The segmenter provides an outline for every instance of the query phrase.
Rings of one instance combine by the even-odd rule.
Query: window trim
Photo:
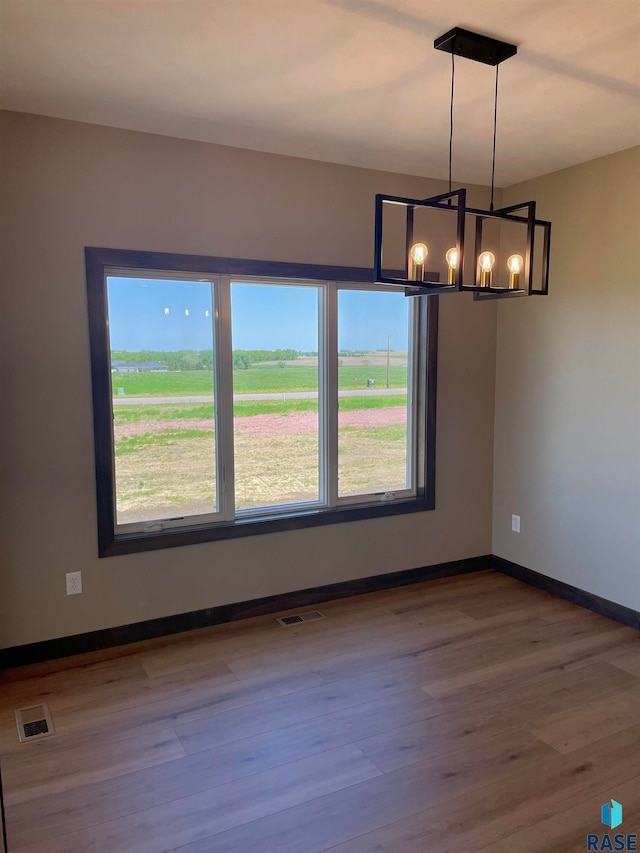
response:
[[[426,384],[417,383],[416,406],[416,496],[387,502],[339,503],[335,506],[274,513],[267,516],[254,515],[227,520],[150,531],[116,532],[114,451],[112,421],[110,354],[106,276],[109,270],[137,275],[154,271],[191,277],[198,273],[206,277],[233,276],[329,282],[352,284],[374,284],[373,273],[369,268],[316,265],[90,247],[85,252],[93,405],[98,540],[98,556],[105,557],[207,542],[408,513],[435,510],[435,460],[438,326],[438,295],[416,297],[417,375],[426,377]],[[337,333],[337,329],[327,329],[324,344],[329,348]],[[328,288],[327,298],[337,298],[338,288]],[[398,271],[389,271],[391,278]],[[417,440],[423,434],[424,442]]]

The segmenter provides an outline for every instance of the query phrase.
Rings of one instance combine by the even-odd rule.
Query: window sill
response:
[[[319,509],[287,515],[245,518],[230,522],[201,525],[180,529],[175,528],[145,533],[118,534],[109,542],[100,542],[99,557],[108,557],[235,538],[281,532],[319,526],[433,510],[435,502],[423,497],[406,500],[349,505],[328,509]]]

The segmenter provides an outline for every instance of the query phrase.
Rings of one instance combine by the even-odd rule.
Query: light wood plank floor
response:
[[[10,853],[302,853],[306,851],[413,853],[583,853],[588,832],[600,832],[600,806],[612,797],[624,805],[624,832],[640,832],[640,634],[494,572],[481,572],[323,604],[326,620],[283,629],[269,616],[4,673],[0,678],[0,755],[4,780]],[[57,731],[50,739],[19,745],[12,710],[40,701],[48,701]]]

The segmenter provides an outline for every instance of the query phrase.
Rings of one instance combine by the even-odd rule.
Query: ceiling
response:
[[[450,55],[432,49],[433,39],[457,24],[519,44],[518,55],[501,65],[496,184],[505,186],[640,143],[640,0],[332,0],[1,0],[0,59],[0,104],[3,108],[339,163],[437,177],[447,175]],[[461,58],[456,64],[454,182],[490,182],[494,69]]]

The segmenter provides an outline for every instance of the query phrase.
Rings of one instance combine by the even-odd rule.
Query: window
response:
[[[92,365],[99,550],[101,556],[319,524],[431,509],[434,503],[435,371],[438,297],[406,299],[403,292],[370,283],[371,271],[95,249],[86,249]]]
[[[214,302],[211,282],[138,277],[107,275],[111,389],[113,416],[116,527],[146,529],[180,516],[180,521],[219,515],[216,428],[214,404]]]
[[[338,495],[360,501],[362,496],[380,494],[388,499],[414,494],[413,409],[415,394],[409,393],[413,376],[413,301],[404,297],[404,293],[366,290],[340,289],[338,295]],[[366,379],[366,388],[361,387]]]
[[[324,290],[318,285],[242,283],[232,280],[230,285],[233,368],[234,414],[233,428],[235,507],[238,512],[253,512],[299,505],[317,506],[322,503],[321,480],[324,458],[324,448],[320,440],[321,407],[319,403],[321,360],[319,356],[320,322],[323,312]]]

